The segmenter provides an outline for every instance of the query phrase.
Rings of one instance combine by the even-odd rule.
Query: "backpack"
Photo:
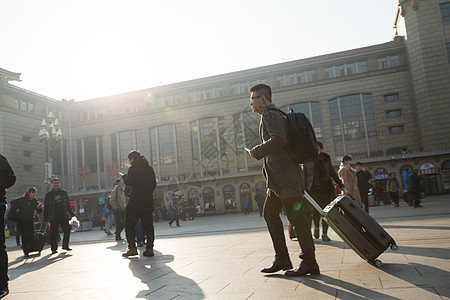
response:
[[[300,164],[314,160],[317,155],[318,149],[316,137],[314,130],[310,121],[303,113],[295,113],[291,107],[288,114],[277,108],[269,108],[272,110],[280,112],[286,118],[287,134],[287,146],[289,154],[295,163]]]
[[[7,218],[9,221],[16,222],[18,218],[17,214],[17,210],[19,207],[19,202],[20,198],[18,198],[16,199],[11,201],[11,207],[8,212],[7,214]]]

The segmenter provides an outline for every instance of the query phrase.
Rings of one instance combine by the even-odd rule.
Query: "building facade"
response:
[[[274,104],[287,111],[290,107],[309,116],[317,135],[337,167],[342,155],[352,155],[353,162],[361,161],[382,184],[390,172],[396,172],[398,179],[405,168],[419,168],[424,176],[424,187],[427,194],[450,192],[450,95],[450,2],[441,0],[415,1],[399,1],[395,23],[397,34],[392,41],[377,45],[204,78],[79,102],[52,99],[14,86],[13,82],[20,79],[20,74],[0,69],[1,82],[0,91],[1,153],[8,158],[18,176],[18,183],[7,192],[10,199],[22,193],[30,186],[38,186],[41,197],[46,189],[44,166],[47,160],[45,146],[39,142],[38,132],[41,121],[50,111],[59,118],[64,139],[53,154],[53,173],[62,179],[63,187],[69,191],[76,209],[86,216],[95,210],[98,203],[112,187],[120,172],[126,173],[128,168],[126,156],[130,150],[137,149],[146,156],[155,169],[158,185],[155,195],[156,205],[168,205],[168,198],[176,191],[181,191],[186,199],[200,204],[207,213],[241,212],[241,198],[251,199],[252,209],[256,210],[255,193],[265,192],[265,184],[261,172],[261,162],[251,159],[242,148],[259,144],[258,130],[259,116],[249,110],[249,87],[258,83],[267,83],[272,87]]]

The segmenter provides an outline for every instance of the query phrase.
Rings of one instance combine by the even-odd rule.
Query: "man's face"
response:
[[[360,165],[356,165],[355,168],[356,171],[360,171],[362,167]]]
[[[253,110],[251,111],[261,115],[266,107],[265,98],[263,95],[258,92],[252,92],[250,96],[250,102],[249,104]]]
[[[117,183],[117,185],[119,188],[123,187],[124,183],[123,179],[121,180]]]
[[[56,180],[51,183],[52,187],[53,190],[57,190],[60,189],[60,181],[58,180]]]

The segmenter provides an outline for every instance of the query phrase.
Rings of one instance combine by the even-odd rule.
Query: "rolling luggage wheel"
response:
[[[395,244],[391,245],[390,248],[394,251],[398,251],[399,249],[399,247]]]
[[[376,259],[375,258],[374,262],[373,262],[376,267],[381,267],[382,266],[382,262],[380,260]]]

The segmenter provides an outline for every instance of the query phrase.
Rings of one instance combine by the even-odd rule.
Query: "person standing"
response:
[[[394,201],[395,205],[395,207],[398,207],[399,205],[399,194],[400,186],[398,181],[396,177],[394,172],[393,172],[389,174],[388,186],[388,190],[393,201]]]
[[[317,142],[318,148],[318,154],[314,161],[308,162],[303,165],[305,174],[305,187],[308,192],[318,203],[322,209],[329,204],[335,195],[335,190],[332,181],[333,179],[343,192],[346,189],[332,165],[330,156],[327,153],[323,152],[323,145],[321,142]],[[314,236],[317,240],[319,237],[319,225],[321,217],[320,213],[313,209],[314,231]],[[322,240],[326,242],[331,241],[327,234],[328,228],[328,224],[322,219]]]
[[[407,198],[409,206],[413,206],[413,196],[409,191],[409,178],[411,174],[411,170],[410,168],[406,168],[403,173],[403,177],[405,189],[407,194]]]
[[[123,189],[124,183],[123,179],[120,178],[115,181],[115,186],[111,192],[110,203],[114,213],[116,223],[116,227],[115,236],[116,241],[120,241],[124,239],[121,237],[121,233],[125,226],[125,220],[127,200]]]
[[[175,195],[173,195],[170,200],[170,210],[172,217],[171,221],[169,223],[170,226],[172,226],[172,224],[175,220],[176,222],[176,226],[180,226],[179,221],[179,210],[177,198]]]
[[[57,253],[58,244],[57,240],[58,236],[58,229],[60,225],[64,233],[63,238],[62,249],[69,251],[73,250],[69,247],[69,243],[71,228],[68,222],[70,217],[74,217],[75,214],[70,205],[68,193],[60,188],[60,182],[58,178],[52,178],[51,181],[52,190],[46,193],[44,201],[44,222],[50,221],[50,241],[52,254]]]
[[[267,273],[272,273],[282,270],[290,270],[285,272],[285,276],[303,276],[309,274],[316,275],[321,273],[315,257],[315,248],[310,229],[307,223],[301,204],[301,200],[304,193],[302,169],[298,164],[293,161],[287,152],[287,130],[285,118],[276,108],[271,99],[272,94],[270,86],[265,84],[258,84],[250,88],[250,104],[252,111],[260,115],[259,134],[261,143],[251,149],[245,148],[246,152],[254,159],[263,160],[262,173],[266,180],[267,193],[264,206],[263,213],[272,241],[275,252],[275,259],[270,267],[264,268],[260,272]],[[302,261],[297,269],[292,270],[292,265],[286,244],[283,224],[279,214],[284,206],[288,219],[294,227],[302,252],[300,256]]]
[[[102,212],[105,220],[105,232],[109,237],[109,235],[113,235],[111,231],[111,228],[114,222],[113,217],[112,211],[112,207],[110,203],[110,193],[107,193],[103,202]]]
[[[153,193],[156,187],[156,180],[154,171],[145,157],[141,155],[139,151],[133,150],[128,155],[128,159],[131,165],[128,171],[127,178],[125,184],[130,187],[129,201],[126,207],[126,220],[125,231],[128,244],[128,251],[122,254],[123,257],[126,257],[138,255],[136,244],[136,235],[135,226],[140,218],[142,220],[144,232],[147,238],[146,249],[143,253],[144,256],[154,256],[154,230],[152,214],[153,212]]]
[[[9,163],[6,158],[0,154],[0,298],[2,298],[9,294],[8,281],[9,279],[7,274],[8,272],[8,259],[5,242],[5,214],[7,202],[6,201],[6,189],[14,185],[16,181],[16,177]]]
[[[361,200],[364,206],[365,211],[369,214],[368,192],[369,194],[369,183],[372,179],[372,176],[370,172],[364,168],[362,163],[361,162],[357,162],[355,167],[357,179],[358,187],[360,195]]]
[[[346,188],[345,194],[351,197],[357,204],[361,206],[361,202],[360,193],[358,187],[357,178],[355,169],[352,168],[350,164],[352,159],[349,155],[344,155],[341,160],[340,168],[338,172],[339,177]]]
[[[255,195],[255,200],[258,206],[260,216],[262,216],[263,209],[264,205],[264,199],[265,201],[264,195],[263,193],[257,192]]]
[[[16,206],[17,226],[20,232],[22,240],[22,248],[25,256],[28,256],[29,252],[29,247],[32,241],[34,234],[34,210],[38,213],[42,213],[42,205],[36,200],[37,190],[34,186],[25,192],[22,197],[16,200],[17,202]]]
[[[422,207],[420,199],[420,193],[422,192],[422,188],[421,184],[422,176],[418,175],[418,169],[414,168],[412,173],[410,174],[409,178],[408,187],[408,191],[412,196],[414,200],[414,208],[418,208]]]
[[[249,201],[247,197],[245,195],[242,200],[242,205],[244,212],[245,215],[249,214]]]

